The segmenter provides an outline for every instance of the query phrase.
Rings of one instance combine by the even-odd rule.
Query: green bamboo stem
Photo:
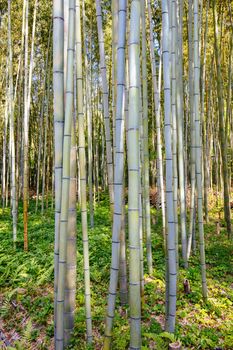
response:
[[[87,328],[87,342],[90,343],[92,342],[92,331],[91,308],[91,298],[90,279],[89,256],[89,251],[87,223],[87,215],[86,192],[86,166],[85,143],[85,128],[84,124],[83,101],[83,87],[82,64],[82,44],[81,33],[80,10],[80,0],[76,0],[76,60],[77,78],[77,102],[78,124],[79,152],[79,160],[80,164],[79,168],[80,186],[81,213],[82,221],[83,254],[84,258],[84,273],[85,295],[86,326]]]
[[[62,168],[63,164],[62,160],[63,150],[63,137],[64,115],[64,6],[62,0],[53,0],[53,85],[54,99],[53,103],[54,113],[54,171],[55,193],[55,230],[54,253],[54,315],[55,337],[56,339],[57,309],[57,295],[58,273],[59,249],[60,226],[61,204],[62,173]]]
[[[207,288],[206,275],[205,252],[204,234],[203,217],[203,209],[202,186],[202,159],[201,144],[200,121],[199,105],[200,97],[200,85],[199,87],[200,79],[200,70],[199,47],[199,36],[198,25],[199,21],[198,8],[198,1],[194,0],[193,14],[194,18],[194,81],[194,89],[193,93],[194,103],[195,129],[195,144],[196,154],[195,152],[196,160],[196,170],[197,192],[198,221],[199,232],[200,246],[201,270],[202,278],[202,288],[203,298],[207,300]]]
[[[26,4],[25,27],[25,43],[24,66],[24,113],[23,128],[24,134],[23,141],[24,139],[23,148],[24,152],[23,153],[24,157],[23,180],[23,208],[24,230],[24,250],[27,251],[28,249],[28,149],[29,145],[28,136],[29,125],[28,104],[28,0],[26,0]]]
[[[176,301],[176,284],[177,280],[176,261],[175,231],[174,216],[173,188],[172,185],[173,171],[172,148],[172,140],[171,111],[171,98],[170,75],[170,49],[169,45],[170,41],[169,34],[169,24],[168,5],[167,0],[162,0],[162,32],[163,30],[162,39],[163,65],[164,91],[164,110],[165,122],[164,127],[166,155],[166,192],[167,214],[167,225],[168,237],[167,241],[168,257],[167,271],[168,275],[168,283],[167,287],[168,291],[168,322],[167,326],[169,332],[173,333],[175,329]]]
[[[13,228],[13,241],[15,246],[17,238],[17,219],[16,198],[16,188],[15,165],[15,147],[14,128],[14,124],[13,101],[13,96],[14,98],[13,89],[13,72],[12,51],[11,28],[11,0],[8,0],[8,46],[9,62],[8,60],[9,70],[9,113],[10,135],[10,145],[11,167],[11,198],[12,206]],[[8,190],[6,194],[8,198]]]
[[[177,22],[176,13],[177,11],[176,0],[172,0],[171,5],[171,16],[170,20],[171,40],[171,93],[172,91],[171,98],[171,103],[172,125],[172,144],[173,166],[173,192],[174,214],[175,233],[176,241],[176,253],[177,269],[179,265],[178,239],[178,181],[177,158],[177,100],[177,81],[176,77],[177,73],[176,67],[177,53]]]
[[[139,220],[139,134],[140,78],[140,6],[140,0],[132,0],[131,5],[130,30],[129,39],[129,106],[128,129],[128,215],[129,225],[128,229],[129,239],[129,292],[130,314],[130,349],[141,349],[141,309],[140,286],[140,243]]]
[[[120,253],[121,253],[120,246],[120,236],[122,233],[123,194],[124,158],[124,134],[125,130],[124,115],[124,105],[125,83],[125,50],[126,28],[126,0],[119,0],[119,7],[118,30],[117,61],[117,89],[116,112],[115,124],[116,132],[114,175],[114,209],[112,235],[112,255],[109,290],[105,330],[104,349],[110,349],[111,343],[112,331],[116,300],[116,294],[119,275]]]
[[[65,288],[65,282],[67,259],[67,243],[68,221],[70,178],[70,161],[71,139],[71,131],[73,115],[74,87],[74,54],[75,8],[74,0],[69,0],[69,14],[68,37],[67,57],[66,92],[65,116],[63,145],[63,161],[62,184],[61,206],[60,225],[59,250],[58,275],[57,302],[57,307],[56,314],[57,318],[56,323],[56,337],[55,341],[56,345],[56,350],[64,350],[64,310]]]
[[[180,218],[181,232],[182,254],[182,258],[184,262],[184,267],[187,268],[187,244],[186,221],[186,213],[185,190],[185,183],[184,160],[184,115],[183,78],[183,37],[182,39],[183,31],[183,0],[177,0],[177,13],[176,11],[177,19],[177,58],[176,62],[177,66],[176,70],[177,90],[177,127],[178,161],[179,192],[180,202]]]

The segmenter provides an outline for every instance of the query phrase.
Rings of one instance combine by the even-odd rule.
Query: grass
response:
[[[180,268],[179,273],[176,332],[174,336],[163,331],[165,306],[164,302],[165,284],[164,277],[165,269],[162,236],[162,224],[160,215],[157,223],[152,225],[153,243],[154,272],[152,276],[145,275],[145,301],[143,305],[142,320],[142,349],[155,349],[164,350],[168,348],[169,342],[179,339],[185,349],[233,349],[233,245],[227,238],[226,230],[223,226],[218,235],[216,227],[216,219],[217,213],[214,207],[210,214],[210,223],[205,226],[207,274],[208,286],[208,303],[202,301],[199,256],[198,252],[191,257],[188,270]],[[29,253],[23,253],[23,219],[21,202],[19,207],[18,228],[18,240],[16,250],[12,244],[12,231],[10,213],[9,209],[5,209],[4,213],[0,212],[0,335],[8,339],[10,345],[9,349],[53,349],[53,251],[54,217],[53,210],[48,209],[42,217],[41,212],[35,213],[35,203],[32,199],[29,208],[28,226],[29,238]],[[95,208],[95,229],[89,229],[92,296],[93,331],[94,337],[94,349],[101,349],[103,343],[104,323],[109,277],[109,270],[111,255],[111,221],[108,203],[103,196],[101,203]],[[69,349],[86,349],[85,336],[85,321],[83,275],[82,271],[83,265],[80,213],[78,209],[77,244],[77,306],[74,332]],[[128,306],[124,310],[117,299],[117,310],[114,324],[113,349],[118,350],[128,349],[129,339]],[[184,278],[188,278],[191,288],[191,294],[184,294],[183,282]],[[154,208],[151,215],[155,215]],[[0,349],[4,347],[2,342]]]

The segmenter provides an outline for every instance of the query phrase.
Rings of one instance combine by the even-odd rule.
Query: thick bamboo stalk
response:
[[[169,34],[169,24],[168,5],[167,0],[162,0],[162,42],[163,64],[164,92],[164,110],[165,122],[164,127],[166,155],[166,192],[167,214],[167,225],[168,237],[167,241],[168,257],[168,263],[167,267],[168,273],[168,283],[167,287],[168,293],[168,322],[167,327],[169,332],[173,333],[175,329],[176,301],[176,284],[177,280],[176,261],[176,248],[175,243],[176,239],[175,234],[174,213],[173,190],[172,184],[173,172],[172,147],[171,143],[172,141],[171,110],[171,98],[170,75],[170,49],[169,45],[170,41]]]
[[[189,0],[188,7],[188,50],[189,64],[188,69],[189,69],[188,73],[189,81],[189,106],[191,137],[191,151],[190,166],[191,188],[190,211],[190,216],[189,231],[187,247],[187,260],[189,259],[191,251],[192,238],[194,227],[194,223],[195,201],[195,197],[196,179],[195,172],[196,168],[195,163],[195,119],[193,102],[193,91],[194,87],[193,83],[194,79],[193,62],[193,15],[192,0]]]
[[[180,216],[181,232],[182,252],[182,256],[185,268],[187,268],[187,242],[186,223],[186,219],[185,182],[184,159],[184,108],[183,85],[183,27],[183,0],[177,0],[177,61],[176,59],[177,67],[176,71],[177,91],[177,124],[178,158],[178,170],[179,184],[180,206]]]
[[[64,344],[68,346],[74,326],[74,322],[76,297],[76,243],[77,219],[76,198],[77,188],[76,165],[77,154],[76,139],[76,122],[74,117],[72,121],[71,132],[71,142],[70,165],[70,178],[69,201],[68,226],[67,241],[67,260],[66,267],[65,290],[64,317]]]
[[[23,126],[24,134],[23,141],[24,139],[23,147],[24,153],[23,151],[24,156],[23,185],[23,208],[24,228],[24,250],[27,251],[28,249],[28,171],[29,173],[28,164],[28,149],[29,145],[28,136],[29,125],[28,102],[28,5],[28,0],[26,0],[26,4],[25,27],[25,42],[24,65],[24,115]]]
[[[74,85],[74,66],[75,20],[75,5],[74,0],[69,0],[69,13],[68,36],[67,56],[66,95],[64,133],[63,142],[63,160],[62,183],[61,208],[60,223],[59,251],[58,274],[57,301],[57,307],[56,314],[57,318],[56,323],[56,337],[55,341],[56,345],[56,350],[64,350],[64,309],[65,287],[65,282],[67,259],[67,242],[68,220],[70,177],[70,161],[71,139],[71,130],[73,117]]]
[[[110,349],[111,344],[112,328],[115,309],[117,285],[118,285],[120,256],[120,238],[122,227],[123,195],[124,158],[124,135],[125,125],[124,121],[125,83],[125,50],[126,28],[126,0],[119,0],[119,7],[118,30],[117,61],[117,91],[115,128],[116,126],[116,146],[115,153],[114,176],[114,213],[113,218],[112,241],[112,256],[109,288],[107,312],[106,318],[105,331],[104,349]]]
[[[208,16],[209,6],[209,2],[208,0],[206,5],[205,24],[204,40],[203,45],[203,60],[201,64],[201,79],[200,83],[201,87],[201,97],[200,95],[201,103],[201,123],[203,132],[203,148],[202,155],[203,159],[204,187],[204,205],[205,221],[208,222],[208,176],[207,159],[207,155],[206,151],[207,147],[206,140],[207,142],[206,127],[207,123],[206,122],[205,113],[204,108],[205,110],[205,97],[206,75],[206,56],[207,50],[208,28]]]
[[[64,113],[64,5],[62,0],[53,0],[53,85],[54,99],[53,103],[54,113],[54,176],[55,198],[55,230],[54,253],[54,298],[55,304],[54,308],[55,312],[54,316],[55,334],[56,339],[57,309],[57,295],[58,273],[59,249],[60,226],[61,204],[62,169],[63,137]]]
[[[178,146],[177,137],[178,136],[177,129],[177,78],[176,80],[177,74],[177,69],[176,65],[177,55],[178,54],[177,49],[177,38],[178,34],[177,25],[177,19],[176,15],[177,11],[177,7],[176,0],[172,0],[171,5],[170,23],[171,39],[171,103],[172,125],[172,144],[173,166],[173,192],[174,214],[175,233],[176,241],[176,251],[177,269],[179,265],[178,239],[178,180],[177,157],[177,150]]]
[[[200,121],[199,105],[200,97],[200,88],[199,84],[200,80],[200,70],[199,47],[199,43],[198,20],[199,16],[198,5],[198,0],[194,0],[193,17],[194,15],[194,79],[194,89],[193,93],[194,101],[195,128],[195,147],[196,151],[195,155],[196,159],[196,168],[197,190],[198,221],[199,232],[200,246],[201,269],[202,279],[202,290],[203,298],[207,300],[207,289],[206,276],[205,253],[204,235],[203,216],[203,209],[202,186],[202,159],[201,144]]]
[[[128,221],[129,225],[128,229],[129,235],[129,291],[130,313],[130,349],[141,349],[141,307],[140,284],[140,244],[139,221],[139,133],[140,79],[140,9],[141,5],[139,0],[132,0],[131,3],[130,22],[129,45],[129,106],[128,129]]]
[[[116,113],[117,85],[117,56],[118,34],[118,21],[119,1],[113,0],[112,1],[111,5],[112,15],[112,80],[112,113],[112,120],[113,142],[113,163],[115,162],[116,140]]]

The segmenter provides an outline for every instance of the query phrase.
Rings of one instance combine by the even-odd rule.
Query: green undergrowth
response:
[[[198,251],[191,257],[188,270],[180,268],[179,275],[177,309],[177,323],[175,336],[164,332],[164,321],[165,305],[164,301],[165,285],[164,275],[165,271],[161,218],[152,208],[152,215],[157,220],[152,225],[152,231],[154,271],[152,276],[145,275],[145,296],[142,307],[142,349],[154,349],[163,350],[168,349],[168,344],[176,340],[180,340],[184,349],[233,349],[233,245],[227,238],[227,234],[222,221],[219,233],[216,227],[216,212],[210,213],[210,223],[205,225],[207,274],[208,286],[208,300],[205,304],[202,299],[199,255]],[[12,228],[9,208],[0,213],[0,330],[9,341],[11,345],[10,349],[54,349],[53,336],[53,252],[54,214],[52,209],[47,209],[43,216],[40,211],[35,214],[35,203],[32,199],[29,208],[28,222],[29,244],[29,253],[23,253],[23,224],[22,203],[19,207],[18,228],[18,240],[15,249],[12,243]],[[95,227],[89,230],[92,295],[92,306],[94,349],[101,349],[103,343],[104,323],[109,277],[109,270],[111,255],[111,220],[108,203],[104,196],[95,209]],[[83,265],[80,213],[78,209],[77,246],[77,308],[75,318],[75,326],[69,349],[87,349],[85,341],[85,312],[84,308]],[[129,349],[129,307],[122,308],[118,298],[113,336],[113,350]],[[191,289],[189,294],[184,293],[183,281],[186,277],[189,281]],[[145,260],[145,273],[147,269]]]

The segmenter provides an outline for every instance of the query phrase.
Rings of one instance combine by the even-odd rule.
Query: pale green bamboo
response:
[[[23,209],[24,231],[24,250],[27,251],[28,249],[28,149],[29,145],[28,136],[29,125],[28,104],[28,5],[28,0],[26,0],[26,4],[25,27],[25,33],[24,68],[24,109],[23,132],[23,154],[24,158],[23,177]]]
[[[90,279],[89,256],[89,251],[87,223],[87,215],[86,192],[86,167],[85,144],[85,128],[84,124],[83,101],[83,88],[82,65],[82,46],[80,14],[80,0],[76,0],[76,60],[77,78],[77,102],[78,124],[79,150],[79,162],[80,194],[81,206],[82,228],[83,247],[84,267],[85,298],[86,323],[87,331],[87,342],[90,343],[92,342],[92,331],[91,308],[91,298]]]
[[[48,140],[47,139],[48,128],[49,110],[49,104],[50,84],[50,72],[48,72],[47,77],[47,88],[46,105],[45,117],[44,134],[43,156],[42,169],[42,195],[41,212],[42,216],[44,213],[44,203],[45,187],[46,167],[47,147]],[[48,69],[50,69],[50,65],[49,64]]]
[[[203,131],[203,149],[202,153],[203,161],[204,183],[204,204],[205,220],[207,224],[209,220],[208,217],[208,186],[209,182],[208,178],[209,178],[207,163],[207,144],[208,136],[206,132],[206,127],[205,108],[204,103],[205,105],[205,89],[206,83],[205,85],[206,73],[206,58],[207,50],[208,28],[208,18],[209,4],[209,0],[208,0],[206,6],[206,13],[205,18],[206,20],[205,25],[205,29],[203,47],[204,52],[203,55],[203,60],[201,72],[202,72],[201,77],[201,120]]]
[[[121,305],[126,305],[128,301],[128,294],[127,277],[127,273],[126,252],[126,239],[125,218],[125,195],[124,197],[125,189],[125,185],[123,180],[123,187],[122,194],[123,192],[122,201],[122,212],[121,223],[120,244],[120,264],[119,279],[120,297]]]
[[[186,213],[185,190],[185,184],[184,161],[184,112],[183,81],[182,77],[183,77],[183,23],[183,0],[177,0],[177,51],[176,63],[177,63],[176,73],[177,89],[177,116],[176,114],[177,122],[178,160],[178,168],[179,186],[180,208],[180,216],[181,232],[182,254],[182,258],[184,262],[184,267],[187,268],[187,244],[186,221]]]
[[[143,108],[142,103],[141,84],[141,80],[139,80],[140,91],[139,118],[139,174],[139,226],[140,248],[140,282],[141,300],[141,304],[143,308],[144,298],[144,252],[143,248],[144,244],[145,220],[145,199],[144,195],[145,193],[144,189],[145,185],[145,174],[143,170],[144,168],[144,150],[143,127]]]
[[[6,152],[7,150],[7,140],[8,120],[8,111],[9,105],[8,107],[9,102],[7,96],[8,98],[8,63],[6,66],[6,96],[5,109],[4,122],[3,141],[3,145],[2,164],[2,209],[4,210],[6,198],[6,168],[7,156]]]
[[[58,273],[59,249],[60,225],[61,203],[62,169],[63,137],[64,115],[64,7],[63,0],[53,0],[53,87],[54,99],[53,103],[54,115],[54,171],[55,193],[55,228],[54,251],[54,315],[55,339],[56,339],[57,309],[57,295]]]
[[[65,287],[65,282],[67,258],[67,241],[68,219],[69,200],[70,178],[70,161],[71,139],[71,130],[73,115],[73,104],[74,98],[73,94],[74,84],[74,55],[75,7],[74,0],[69,0],[69,13],[68,36],[67,59],[66,92],[65,118],[63,144],[63,161],[62,184],[61,206],[60,225],[59,250],[58,275],[57,302],[57,308],[56,337],[55,341],[56,345],[56,350],[64,350],[64,309]]]
[[[168,272],[168,327],[167,326],[169,332],[173,333],[175,329],[176,301],[176,284],[177,280],[176,261],[175,231],[174,216],[173,188],[172,185],[173,171],[172,148],[172,144],[171,107],[171,99],[170,76],[170,51],[169,24],[168,5],[167,0],[162,0],[162,42],[163,64],[164,92],[164,110],[165,122],[164,127],[166,155],[166,192],[167,214],[167,224],[168,238],[167,242],[168,256],[168,264],[167,268]]]
[[[112,0],[111,6],[112,16],[112,80],[112,121],[113,143],[113,163],[115,162],[116,140],[116,120],[115,122],[116,114],[116,110],[117,88],[117,56],[118,34],[118,14],[119,0],[118,1],[114,0]]]
[[[129,225],[128,229],[129,239],[129,292],[130,314],[130,349],[141,349],[141,309],[140,286],[140,244],[139,221],[139,131],[140,81],[140,0],[132,0],[131,3],[130,29],[129,38],[129,106],[128,129],[128,215]]]
[[[202,280],[202,293],[205,300],[207,299],[207,288],[206,275],[205,252],[204,234],[203,217],[203,209],[202,186],[202,158],[201,145],[200,122],[199,108],[200,94],[200,85],[199,87],[200,79],[200,70],[199,47],[199,34],[198,25],[199,21],[198,6],[198,0],[194,0],[193,17],[194,15],[194,89],[193,93],[194,103],[195,127],[195,144],[196,154],[195,152],[196,160],[196,169],[197,191],[198,220],[200,247],[201,268]]]
[[[176,76],[177,72],[176,68],[177,52],[177,22],[176,13],[177,11],[176,0],[172,0],[171,5],[171,16],[170,20],[171,40],[171,90],[172,94],[171,99],[172,126],[172,144],[173,166],[173,192],[174,214],[175,233],[176,241],[176,251],[177,269],[179,265],[178,238],[178,211],[177,213],[178,205],[178,182],[177,159],[177,81]]]
[[[191,160],[190,164],[191,172],[190,170],[191,176],[191,190],[190,211],[190,215],[189,234],[187,248],[187,260],[189,259],[191,251],[192,238],[194,225],[194,213],[195,197],[196,179],[195,174],[196,170],[195,159],[195,121],[193,101],[193,88],[194,90],[193,81],[194,74],[193,69],[193,17],[192,0],[189,0],[188,7],[188,45],[189,67],[188,65],[189,71],[189,102],[190,118],[191,140]]]
[[[114,209],[112,235],[112,256],[109,288],[107,312],[106,318],[105,329],[104,349],[110,349],[111,343],[112,331],[116,300],[116,296],[119,274],[120,252],[120,238],[122,227],[122,219],[123,189],[124,163],[124,134],[125,130],[124,115],[124,105],[125,83],[125,50],[126,28],[126,0],[119,0],[119,7],[118,30],[117,61],[117,78],[116,76],[117,85],[116,116],[115,120],[116,134],[114,174]]]
[[[8,51],[9,59],[8,63],[9,75],[9,113],[10,135],[10,145],[11,167],[11,198],[12,206],[13,228],[13,241],[15,246],[17,238],[17,219],[16,198],[16,189],[15,166],[15,149],[14,126],[14,122],[13,103],[13,99],[14,95],[13,90],[13,72],[12,51],[11,28],[11,0],[8,0]]]
[[[76,198],[77,188],[76,165],[77,154],[75,126],[77,125],[73,119],[71,129],[71,141],[70,164],[70,178],[69,201],[68,226],[67,243],[67,260],[66,267],[65,290],[64,317],[64,344],[68,346],[74,326],[76,290],[76,241],[77,221]]]

